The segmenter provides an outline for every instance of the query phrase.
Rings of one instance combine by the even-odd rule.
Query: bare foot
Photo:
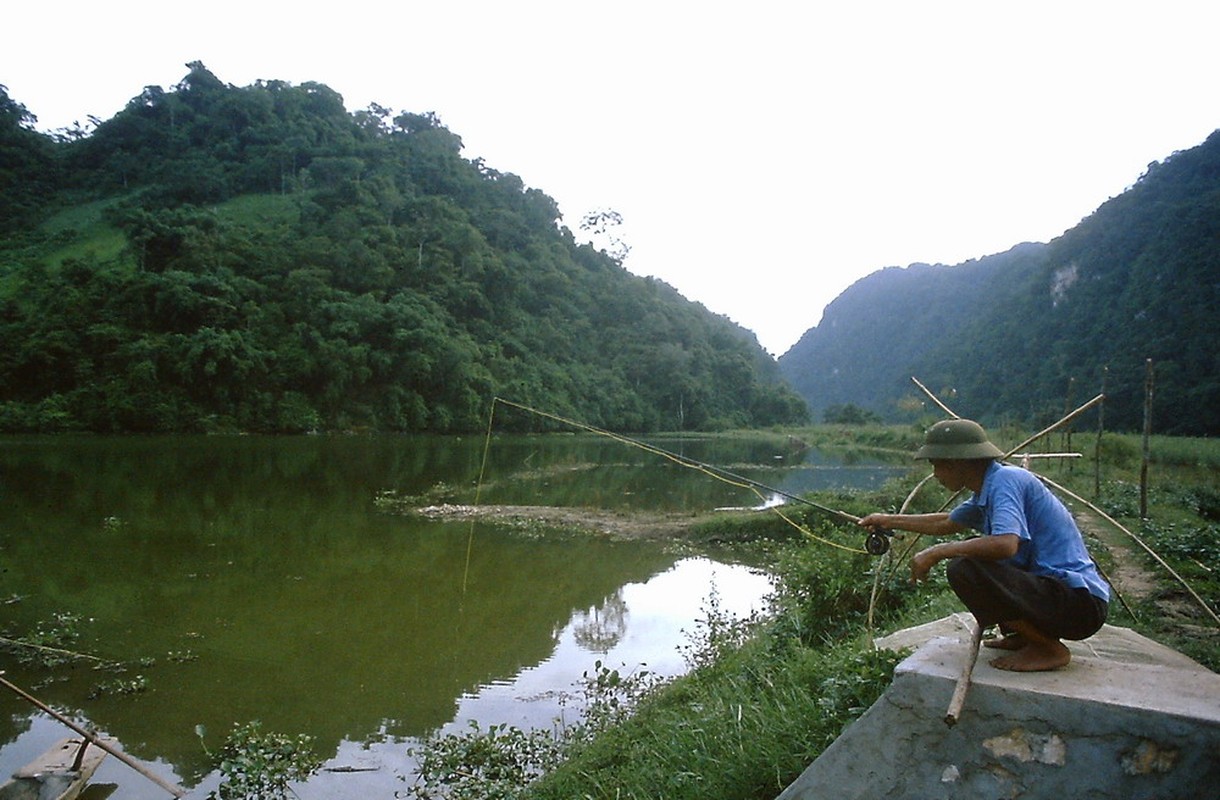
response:
[[[989,663],[997,669],[1019,672],[1035,672],[1056,670],[1067,665],[1071,659],[1070,650],[1060,642],[1055,641],[1049,644],[1031,643],[1009,655],[996,658]]]
[[[1015,651],[1024,648],[1028,643],[1024,636],[1018,633],[1011,633],[1003,636],[999,638],[995,638],[984,641],[983,645],[989,648],[1010,651]]]

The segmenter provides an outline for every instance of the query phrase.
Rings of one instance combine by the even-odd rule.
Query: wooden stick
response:
[[[1086,411],[1104,400],[1104,394],[1100,394],[1065,415],[1052,425],[1034,434],[1015,447],[1006,452],[1003,458],[1007,459],[1022,449],[1073,420]],[[916,378],[912,376],[911,380],[941,409],[952,418],[960,419],[959,415],[947,406]]]
[[[165,781],[124,753],[115,749],[102,740],[85,730],[3,677],[4,672],[0,671],[0,683],[41,710],[47,713],[94,745],[115,757],[176,797],[181,798],[187,794],[186,790]]]
[[[1063,417],[1053,424],[1034,434],[1007,452],[1003,457],[1006,459],[1046,435],[1052,432],[1073,420],[1094,406],[1104,401],[1104,394],[1099,394]]]
[[[1154,550],[1138,536],[1097,506],[1084,498],[1044,476],[1036,475],[1040,480],[1056,490],[1087,506],[1091,510],[1096,513],[1113,526],[1128,536],[1147,552],[1154,560],[1168,571],[1197,602],[1200,606],[1216,623],[1220,625],[1220,617],[1198,593]]]
[[[983,628],[976,620],[974,627],[965,665],[958,679],[944,719],[946,725],[951,727],[955,725],[960,717],[971,681],[972,673],[978,657]]]
[[[40,645],[6,637],[0,637],[0,644],[16,647],[21,647],[59,654],[74,658],[85,659],[91,660],[100,663],[105,663],[105,659],[88,654],[49,646]]]

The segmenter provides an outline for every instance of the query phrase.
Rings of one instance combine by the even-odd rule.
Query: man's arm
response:
[[[1003,534],[977,537],[964,540],[942,542],[931,546],[914,555],[910,562],[912,581],[924,580],[931,569],[942,560],[961,556],[986,560],[1002,560],[1016,555],[1020,542],[1018,534]],[[965,525],[953,521],[947,512],[924,514],[896,514],[874,513],[862,518],[858,524],[864,527],[880,527],[903,530],[925,535],[944,536],[956,534],[968,529]]]
[[[998,534],[977,537],[966,540],[943,542],[931,546],[914,555],[910,562],[912,581],[922,581],[935,564],[943,560],[958,557],[966,557],[982,560],[997,561],[1015,556],[1021,540],[1017,534]]]
[[[870,514],[860,520],[858,524],[867,528],[876,528],[897,529],[926,535],[943,536],[955,534],[967,529],[968,527],[951,520],[947,512],[922,514],[898,514],[876,513]]]

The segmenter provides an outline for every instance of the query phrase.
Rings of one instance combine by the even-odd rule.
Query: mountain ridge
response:
[[[1057,418],[1075,390],[1080,397],[1105,390],[1107,425],[1130,430],[1141,428],[1147,363],[1154,367],[1156,429],[1166,433],[1214,435],[1220,432],[1220,360],[1213,344],[1220,332],[1214,309],[1220,298],[1220,130],[1200,145],[1152,164],[1137,182],[1050,243],[1024,243],[1004,252],[949,267],[920,265],[879,270],[856,282],[827,307],[820,322],[779,359],[781,370],[817,415],[833,404],[852,403],[889,419],[908,418],[923,411],[910,377],[962,399],[954,405],[969,415],[992,423],[1010,419],[1034,422]]]

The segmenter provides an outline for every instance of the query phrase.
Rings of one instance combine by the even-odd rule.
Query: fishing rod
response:
[[[702,471],[718,479],[751,487],[813,508],[843,521],[858,525],[861,518],[728,470],[665,449],[649,443],[591,425],[526,406],[495,396],[492,404],[499,403],[589,432],[605,436],[665,457],[682,465]],[[880,527],[871,527],[865,538],[865,551],[872,555],[879,556],[888,552],[893,531]]]

